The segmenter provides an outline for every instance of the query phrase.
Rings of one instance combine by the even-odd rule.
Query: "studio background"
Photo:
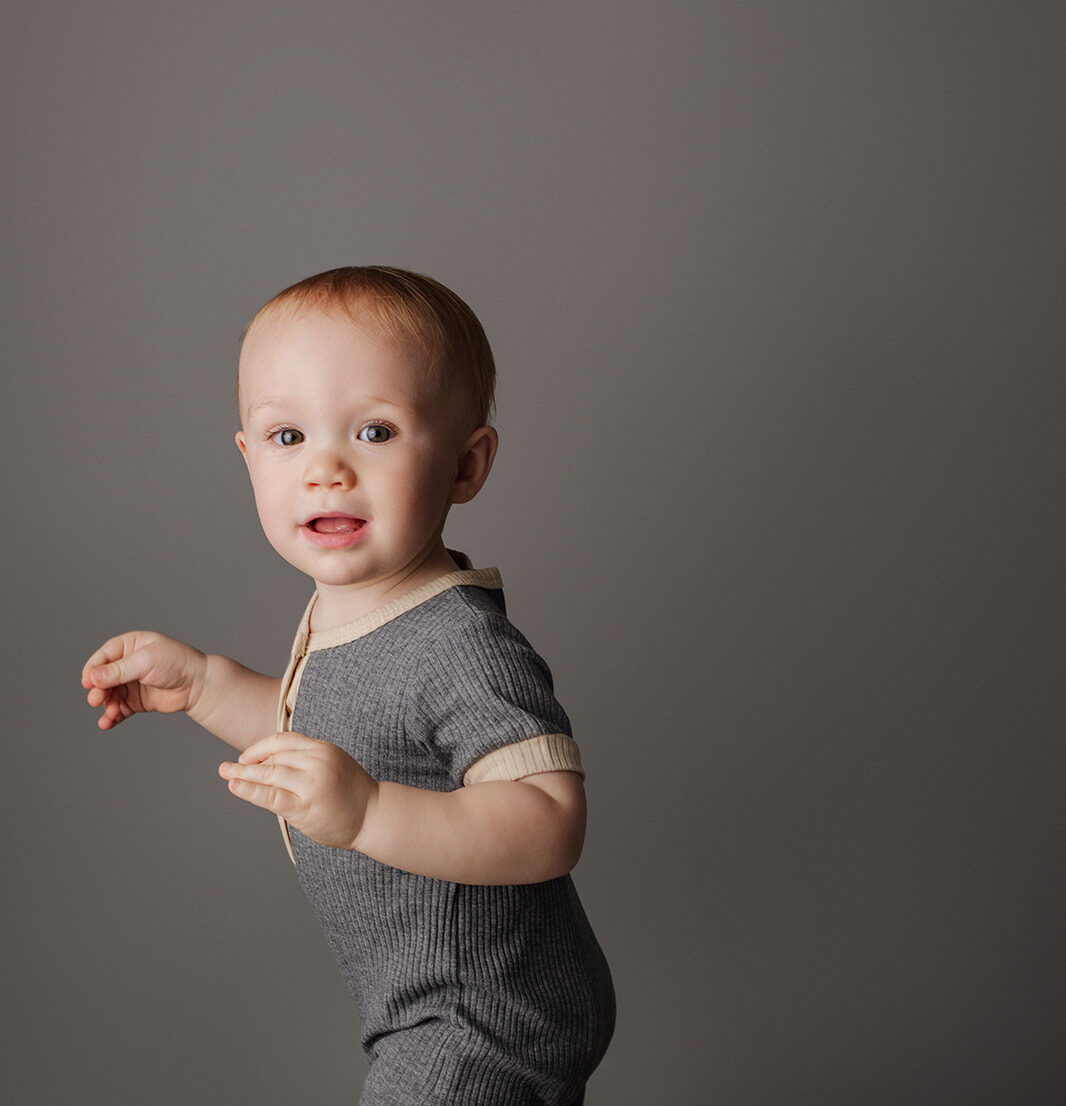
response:
[[[3,67],[5,372],[4,1101],[23,1104],[352,1103],[363,1072],[356,1016],[270,816],[231,797],[215,771],[228,749],[183,717],[142,716],[102,734],[78,684],[83,659],[111,634],[150,627],[279,675],[310,586],[266,545],[236,447],[232,395],[239,331],[262,302],[294,280],[337,264],[385,263],[427,272],[454,288],[479,313],[497,355],[500,456],[484,493],[452,514],[447,543],[503,571],[512,618],[549,661],[588,767],[589,834],[575,880],[613,969],[620,1004],[616,1040],[588,1089],[588,1106],[1051,1102],[1062,1094],[1063,380],[1063,12],[1040,3],[316,3],[66,4],[6,5]]]

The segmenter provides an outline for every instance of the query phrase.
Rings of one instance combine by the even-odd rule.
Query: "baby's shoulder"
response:
[[[470,637],[508,637],[517,632],[508,619],[501,590],[470,586],[458,586],[447,589],[420,607],[416,629],[426,648],[435,641],[442,643]]]
[[[425,606],[418,630],[420,667],[434,670],[438,675],[474,668],[488,672],[499,669],[512,671],[532,665],[538,668],[547,667],[527,639],[509,619],[501,590],[481,587],[454,587],[436,597],[432,603]]]
[[[452,588],[433,605],[432,618],[424,623],[425,636],[421,642],[405,688],[412,706],[410,716],[438,728],[442,719],[469,721],[469,712],[475,708],[483,722],[490,715],[498,719],[552,718],[550,728],[536,730],[545,733],[569,732],[568,723],[554,699],[554,679],[546,661],[508,618],[500,594],[488,588]]]

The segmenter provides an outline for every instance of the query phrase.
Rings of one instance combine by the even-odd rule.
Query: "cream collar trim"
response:
[[[349,643],[372,632],[401,615],[453,587],[467,585],[493,589],[502,588],[502,578],[496,567],[482,569],[462,568],[438,577],[415,589],[406,593],[352,621],[325,631],[311,632],[310,627],[311,614],[318,597],[317,589],[311,598],[302,617],[293,652],[307,653]],[[460,562],[469,565],[469,560],[464,556]]]

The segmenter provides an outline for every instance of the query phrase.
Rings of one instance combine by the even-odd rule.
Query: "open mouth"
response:
[[[366,531],[366,520],[343,514],[325,514],[309,518],[302,526],[302,531],[306,539],[315,546],[326,549],[335,549],[346,548],[361,542]]]
[[[319,516],[311,519],[305,524],[313,531],[320,534],[349,534],[354,533],[363,527],[366,521],[349,516]]]

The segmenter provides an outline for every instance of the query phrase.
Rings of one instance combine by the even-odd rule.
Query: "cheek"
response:
[[[277,520],[280,515],[283,499],[277,481],[266,479],[261,471],[254,468],[250,472],[254,500],[260,518],[265,527],[269,523]]]
[[[425,454],[416,454],[412,453],[375,474],[378,488],[382,493],[390,495],[396,502],[411,503],[422,503],[435,497],[439,493],[440,480],[438,468],[430,463]],[[366,473],[368,483],[372,474]]]
[[[409,485],[408,500],[411,507],[419,513],[436,515],[445,506],[451,484],[450,479],[439,469],[428,471],[423,470],[414,477]]]

